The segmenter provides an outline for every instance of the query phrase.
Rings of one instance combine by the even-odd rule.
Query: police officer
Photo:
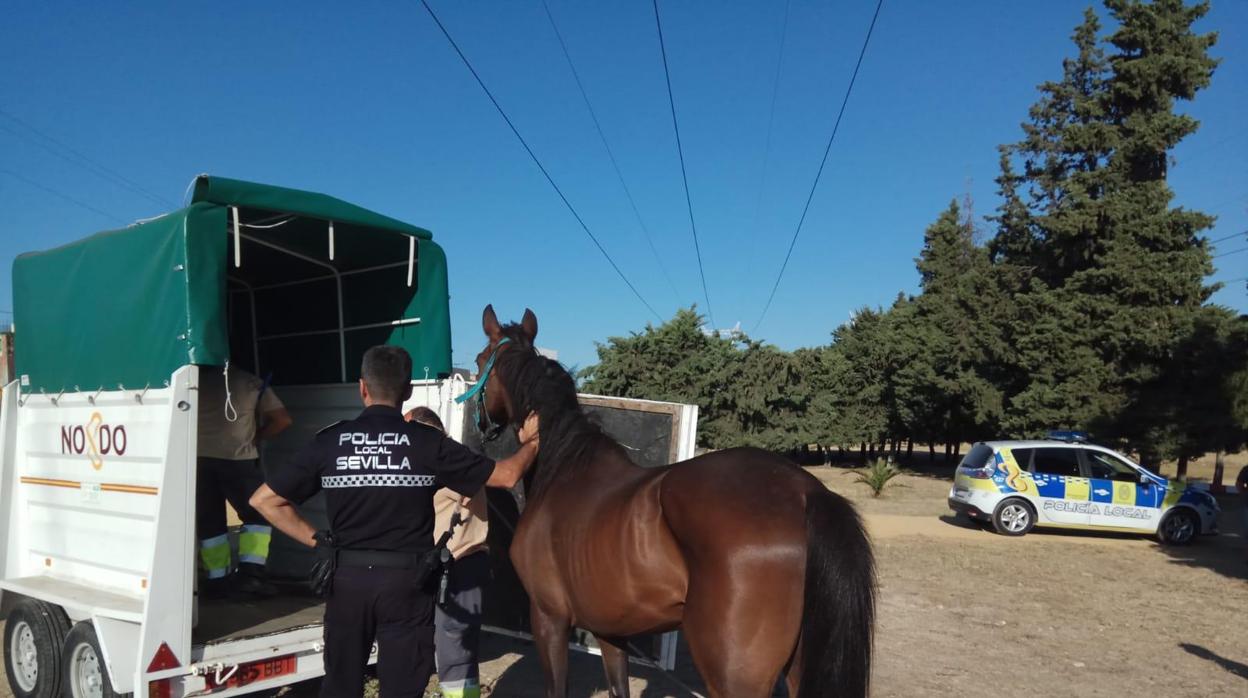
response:
[[[332,545],[337,562],[325,611],[325,677],[320,695],[333,698],[362,695],[365,669],[374,640],[378,646],[378,674],[382,696],[421,696],[433,670],[434,599],[428,591],[417,587],[415,569],[424,553],[433,547],[433,494],[438,487],[447,487],[467,497],[477,493],[482,486],[513,487],[537,455],[537,418],[531,415],[519,432],[520,448],[514,455],[496,462],[475,453],[433,429],[405,421],[399,408],[411,393],[411,358],[403,348],[389,346],[374,346],[364,354],[359,390],[366,409],[355,419],[328,426],[291,463],[273,470],[251,499],[251,504],[284,534],[315,549]],[[294,508],[324,488],[332,535],[316,531]]]

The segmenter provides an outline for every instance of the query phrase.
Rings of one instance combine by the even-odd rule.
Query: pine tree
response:
[[[810,443],[811,434],[805,424],[805,413],[812,396],[806,377],[791,354],[744,336],[726,337],[702,331],[703,317],[692,308],[679,310],[671,320],[625,337],[613,337],[598,346],[598,363],[582,371],[583,390],[613,396],[691,403],[700,407],[698,435],[699,443],[712,449],[746,445],[780,450],[789,449]]]
[[[988,310],[994,297],[988,252],[975,244],[973,222],[966,217],[955,199],[926,231],[923,250],[916,262],[923,293],[913,302],[913,312],[900,331],[907,339],[900,344],[913,350],[898,370],[896,381],[907,398],[902,409],[909,427],[920,427],[945,443],[954,445],[991,436],[999,421],[1002,402],[1000,391],[987,373],[995,357],[992,352],[1000,325]]]
[[[1165,409],[1141,403],[1140,397],[1153,386],[1168,384],[1164,379],[1182,342],[1193,330],[1211,291],[1202,281],[1211,270],[1207,248],[1196,235],[1212,223],[1208,216],[1171,207],[1172,194],[1165,180],[1168,151],[1198,127],[1193,118],[1174,113],[1175,101],[1191,99],[1209,83],[1216,62],[1207,55],[1215,37],[1193,33],[1191,25],[1207,11],[1207,2],[1188,7],[1179,0],[1105,0],[1118,28],[1108,39],[1109,55],[1098,40],[1099,22],[1090,10],[1073,36],[1078,56],[1065,62],[1062,81],[1044,84],[1022,141],[1006,148],[999,182],[1005,201],[997,216],[998,232],[991,248],[1012,282],[1018,314],[1007,423],[1015,431],[1032,432],[1055,426],[1091,427],[1103,437],[1133,441],[1148,458],[1179,455],[1181,439],[1167,436]],[[1023,162],[1023,174],[1014,176],[1010,158]]]

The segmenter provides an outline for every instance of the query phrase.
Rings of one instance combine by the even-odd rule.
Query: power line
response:
[[[1212,245],[1241,236],[1248,235],[1248,230],[1247,230],[1217,239],[1208,241],[1208,244]]]
[[[0,128],[41,148],[59,158],[84,169],[121,187],[161,205],[177,208],[177,204],[168,199],[153,193],[115,171],[95,161],[61,141],[41,131],[25,121],[0,108],[0,115],[20,125],[43,140],[37,141],[22,133],[0,124]]]
[[[1237,253],[1241,252],[1248,251],[1248,247],[1246,247],[1211,256],[1211,259],[1215,259]]]
[[[555,182],[549,173],[498,102],[470,62],[426,0],[419,0],[491,102],[546,179],[582,228],[618,275],[643,305],[659,320],[664,320],[646,300],[611,257]]]
[[[773,89],[771,99],[764,147],[764,151],[753,218],[753,228],[757,229],[766,181],[774,125],[775,109],[777,101],[781,71],[785,49],[791,0],[786,0],[783,17],[778,54],[773,81]]]
[[[645,223],[623,175],[622,171],[610,146],[594,109],[587,95],[587,91],[582,83],[564,39],[554,19],[547,1],[543,0],[543,4],[546,14],[571,71],[573,77],[606,152],[637,221],[661,271],[676,298],[680,295],[654,244],[651,233]]]
[[[1238,203],[1248,198],[1248,192],[1245,192],[1226,199],[1224,199],[1209,206],[1202,206],[1201,208],[1217,211],[1225,204],[1232,202]]]
[[[840,124],[845,111],[874,29],[884,0],[878,0],[876,8],[865,36],[863,44],[852,74],[819,167],[816,174],[782,265],[764,308],[751,333],[759,328],[771,305],[790,258],[810,206]]]
[[[124,226],[130,223],[120,217],[97,208],[60,191],[37,182],[6,168],[0,168],[0,173],[6,174],[28,185],[36,188],[109,219],[115,221]]]
[[[658,0],[653,0],[653,6],[669,98],[669,102],[675,133],[685,194],[701,282],[707,306],[707,313],[713,327],[715,322],[706,282],[689,188],[687,178],[687,174],[670,77],[670,73],[661,26],[658,4]]]

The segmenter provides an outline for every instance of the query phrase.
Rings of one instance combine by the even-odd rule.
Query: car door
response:
[[[1089,480],[1084,476],[1077,448],[1069,446],[1036,447],[1032,459],[1032,476],[1038,491],[1037,506],[1040,521],[1057,525],[1076,526],[1087,526],[1090,521],[1089,515],[1090,503]]]
[[[1116,528],[1151,530],[1156,528],[1158,521],[1158,502],[1165,492],[1149,478],[1143,478],[1137,468],[1112,453],[1096,449],[1084,449],[1083,454],[1090,477],[1092,501],[1096,506],[1090,513],[1092,525]]]

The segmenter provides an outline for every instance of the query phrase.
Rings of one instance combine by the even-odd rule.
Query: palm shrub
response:
[[[878,497],[894,478],[902,473],[889,459],[880,458],[867,467],[855,472],[858,482],[866,484],[871,490],[873,497]]]

